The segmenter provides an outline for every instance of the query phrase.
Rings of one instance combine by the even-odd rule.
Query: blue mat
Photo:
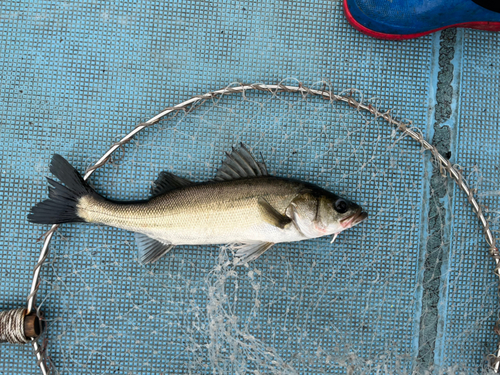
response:
[[[309,180],[361,203],[372,215],[368,222],[343,234],[332,246],[327,238],[277,246],[248,268],[231,269],[219,247],[178,247],[153,267],[139,265],[132,235],[116,229],[75,224],[62,226],[54,238],[37,302],[48,318],[48,354],[61,374],[260,373],[400,373],[435,366],[437,371],[479,371],[497,343],[492,330],[497,312],[496,280],[480,228],[462,193],[450,182],[439,201],[440,232],[433,232],[433,176],[440,174],[412,140],[400,137],[381,120],[374,120],[344,105],[288,93],[275,98],[265,93],[248,93],[247,97],[225,95],[220,101],[208,102],[188,115],[179,114],[145,131],[91,178],[92,185],[107,197],[119,199],[144,199],[158,172],[167,170],[199,182],[213,177],[225,151],[242,140],[263,156],[272,174]],[[374,40],[355,31],[346,22],[339,2],[307,1],[298,3],[254,2],[90,2],[70,3],[34,0],[23,4],[7,1],[0,4],[0,34],[4,46],[0,60],[1,181],[0,309],[24,307],[41,244],[34,242],[48,228],[27,223],[26,214],[33,205],[47,196],[48,165],[53,152],[63,155],[81,172],[94,162],[118,139],[168,106],[234,82],[255,83],[299,82],[317,87],[322,79],[330,82],[333,93],[355,87],[400,118],[406,118],[444,149],[477,187],[495,225],[498,208],[499,133],[498,34],[467,30],[396,42]],[[0,351],[5,374],[39,374],[30,348],[1,344]],[[439,130],[444,123],[451,130],[445,143]],[[439,238],[439,245],[429,252],[429,238]],[[451,111],[447,118],[436,114],[443,105]]]

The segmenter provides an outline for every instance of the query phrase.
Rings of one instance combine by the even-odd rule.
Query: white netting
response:
[[[270,374],[316,373],[367,374],[429,372],[436,363],[448,373],[479,373],[486,371],[484,358],[494,350],[495,339],[492,328],[497,312],[496,279],[481,228],[466,199],[453,182],[443,178],[419,144],[379,119],[342,103],[328,101],[319,96],[255,91],[213,98],[188,113],[180,112],[143,131],[90,179],[97,191],[110,198],[128,200],[145,199],[157,174],[164,169],[197,182],[213,178],[225,152],[241,141],[263,157],[271,174],[310,181],[361,204],[370,216],[366,222],[341,234],[333,245],[328,238],[277,245],[248,267],[233,266],[230,246],[179,246],[154,265],[140,265],[132,234],[113,228],[72,224],[61,227],[53,240],[51,254],[43,270],[39,301],[48,318],[48,350],[57,372],[64,374],[159,374],[163,373]],[[498,192],[489,192],[479,196],[489,200],[490,212],[498,214]],[[480,188],[483,170],[476,168],[476,186]],[[90,165],[102,155],[89,155],[85,165]]]

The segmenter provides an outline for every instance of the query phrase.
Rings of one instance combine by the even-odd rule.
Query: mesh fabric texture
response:
[[[218,247],[179,247],[154,266],[139,266],[132,234],[113,229],[76,224],[63,226],[54,238],[38,301],[49,319],[49,354],[62,374],[161,373],[234,373],[238,370],[266,373],[346,373],[407,372],[417,368],[421,327],[422,276],[425,266],[426,181],[430,179],[419,146],[407,139],[399,140],[385,124],[365,118],[346,106],[329,106],[321,101],[286,94],[280,102],[265,94],[251,94],[247,99],[228,97],[145,131],[108,165],[90,179],[97,190],[110,198],[143,199],[161,169],[198,181],[212,178],[224,152],[241,140],[262,154],[272,174],[305,179],[343,194],[377,213],[372,220],[342,236],[332,246],[327,239],[277,246],[249,268],[237,269],[235,278]],[[0,308],[23,307],[41,246],[35,241],[47,228],[26,223],[28,209],[47,195],[48,166],[52,153],[61,153],[81,172],[103,154],[120,137],[167,106],[236,81],[275,83],[288,76],[310,84],[323,79],[331,81],[333,93],[354,87],[361,89],[366,97],[377,97],[384,108],[394,108],[398,117],[411,119],[425,134],[432,120],[427,112],[434,97],[433,57],[439,53],[433,36],[405,42],[378,41],[357,33],[344,19],[340,2],[305,1],[300,3],[252,2],[96,2],[6,1],[0,5],[0,32],[3,48],[0,64],[1,183]],[[459,191],[450,184],[447,194],[456,196],[447,212],[454,218],[439,288],[439,322],[444,328],[434,342],[438,371],[480,371],[484,357],[496,348],[492,327],[497,310],[496,281],[479,226]],[[498,131],[498,35],[466,30],[462,32],[464,68],[460,87],[456,144],[457,159],[481,190],[493,192],[498,188]],[[2,371],[13,374],[39,373],[29,347],[0,346]],[[498,195],[483,196],[488,206],[498,209]]]

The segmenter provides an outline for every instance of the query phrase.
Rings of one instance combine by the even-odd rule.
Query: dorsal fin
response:
[[[151,196],[154,197],[158,196],[167,192],[181,187],[188,186],[194,184],[188,180],[175,175],[169,172],[162,171],[158,176],[151,190]]]
[[[231,153],[226,153],[226,157],[218,171],[214,180],[219,181],[231,180],[245,178],[263,176],[267,176],[268,174],[265,164],[257,162],[245,145],[242,142],[239,149],[233,149]]]

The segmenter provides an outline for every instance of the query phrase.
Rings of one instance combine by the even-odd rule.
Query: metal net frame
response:
[[[357,90],[346,90],[339,94],[333,94],[328,83],[324,82],[322,89],[315,89],[307,87],[296,80],[296,85],[292,85],[281,83],[270,85],[258,83],[251,84],[233,83],[224,88],[193,97],[174,106],[166,108],[151,119],[138,125],[120,140],[112,145],[106,153],[85,172],[83,179],[87,180],[96,170],[105,165],[116,151],[128,143],[139,133],[169,115],[174,116],[180,112],[189,113],[208,100],[213,100],[224,95],[241,95],[245,99],[246,92],[253,91],[266,92],[277,98],[281,93],[296,93],[304,97],[315,96],[331,102],[342,102],[356,110],[370,113],[375,119],[382,118],[388,125],[392,126],[421,145],[423,149],[430,152],[439,166],[442,175],[451,177],[465,194],[471,208],[479,220],[479,223],[483,229],[486,243],[489,249],[489,253],[495,261],[494,273],[500,278],[500,252],[496,244],[496,240],[491,230],[482,208],[475,197],[476,191],[470,187],[464,178],[459,166],[453,165],[447,158],[440,154],[436,147],[428,142],[417,128],[412,127],[412,122],[399,120],[393,117],[390,111],[383,112],[370,104],[363,103],[363,99],[355,99],[354,96]],[[43,322],[43,316],[36,304],[37,293],[40,286],[40,272],[50,252],[50,243],[58,225],[53,225],[45,235],[38,261],[34,268],[30,292],[27,298],[27,305],[25,309],[18,309],[21,316],[35,316]],[[37,363],[42,373],[46,375],[50,373],[50,366],[45,346],[40,344],[37,338],[32,338],[28,341],[32,344]],[[490,355],[489,364],[496,373],[500,373],[500,343],[499,341],[497,352]],[[493,332],[500,336],[500,319],[498,319]],[[19,326],[18,318],[13,320]]]

